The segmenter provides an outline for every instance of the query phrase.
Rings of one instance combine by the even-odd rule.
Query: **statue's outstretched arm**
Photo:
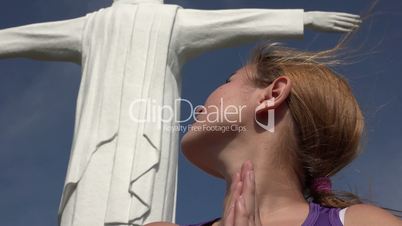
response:
[[[74,62],[80,64],[81,56],[81,37],[85,19],[85,17],[78,18],[60,21],[52,22],[39,23],[0,30],[0,59],[9,58],[15,58],[20,57],[29,58],[37,60],[64,61]]]
[[[305,12],[301,9],[281,9],[277,10],[267,9],[238,9],[216,10],[179,9],[177,13],[172,39],[173,44],[181,57],[188,59],[196,56],[206,51],[213,49],[233,46],[262,39],[295,38],[299,38],[303,37],[304,27],[310,28],[321,31],[325,31],[346,32],[357,27],[360,22],[359,17],[353,14],[326,12]]]

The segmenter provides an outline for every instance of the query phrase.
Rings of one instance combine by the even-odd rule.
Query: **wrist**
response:
[[[310,12],[304,12],[303,17],[303,22],[305,27],[309,27],[313,24],[313,20],[312,16]]]

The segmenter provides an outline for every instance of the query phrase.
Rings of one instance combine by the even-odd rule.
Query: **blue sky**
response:
[[[71,63],[55,62],[43,62],[24,59],[0,60],[0,216],[2,225],[14,225],[51,226],[56,224],[58,207],[61,195],[69,157],[73,132],[75,105],[80,79],[80,67]],[[356,96],[365,114],[367,127],[363,153],[351,164],[344,169],[333,178],[335,188],[354,192],[377,204],[391,208],[402,209],[402,118],[402,87],[402,30],[400,24],[402,20],[402,2],[397,0],[381,0],[377,6],[373,14],[364,24],[352,43],[352,47],[363,46],[355,64],[345,65],[338,70],[348,78]],[[224,182],[207,175],[193,166],[180,153],[179,160],[179,178],[176,223],[193,223],[208,220],[221,215],[224,190]],[[182,97],[191,100],[194,105],[202,104],[210,93],[246,60],[254,43],[229,49],[215,50],[190,61],[183,68],[183,84]],[[110,5],[110,0],[15,0],[4,2],[0,10],[0,29],[33,23],[67,19],[83,16],[87,13]],[[186,8],[210,9],[247,8],[302,8],[309,10],[343,11],[353,13],[360,13],[369,7],[370,2],[366,0],[347,1],[297,0],[276,1],[248,0],[165,0],[170,4],[178,4]],[[315,50],[334,47],[340,36],[336,34],[318,34],[307,30],[304,39],[284,41],[286,45],[304,49]]]

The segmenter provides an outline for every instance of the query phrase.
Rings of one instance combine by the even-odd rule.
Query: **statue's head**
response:
[[[139,3],[156,3],[163,4],[164,1],[162,0],[113,0],[113,3],[117,2],[122,3],[138,4]]]

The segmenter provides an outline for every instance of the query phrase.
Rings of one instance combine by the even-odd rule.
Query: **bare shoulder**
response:
[[[348,207],[345,213],[345,226],[377,226],[381,225],[394,226],[402,226],[402,220],[401,220],[386,210],[371,204],[356,204]]]
[[[150,223],[143,226],[180,226],[177,224],[175,224],[167,222],[154,222]]]

